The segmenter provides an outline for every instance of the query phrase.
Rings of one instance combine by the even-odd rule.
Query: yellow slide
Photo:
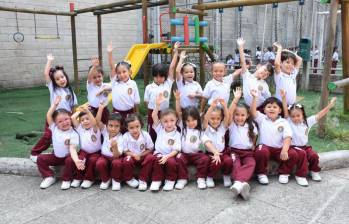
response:
[[[125,58],[125,60],[129,61],[131,64],[132,75],[131,78],[134,79],[143,63],[146,57],[151,49],[162,49],[167,48],[167,44],[165,43],[155,43],[151,44],[136,44],[132,46],[127,55]]]

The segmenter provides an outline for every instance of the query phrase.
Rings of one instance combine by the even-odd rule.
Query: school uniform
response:
[[[297,80],[296,80],[298,72],[298,69],[294,69],[289,75],[285,73],[280,71],[280,73],[274,75],[274,79],[276,88],[275,93],[275,97],[282,101],[282,98],[280,94],[280,90],[282,89],[286,91],[286,101],[288,105],[292,105],[296,102],[297,92],[296,94],[297,88]]]
[[[268,162],[270,158],[275,161],[279,163],[279,174],[291,174],[293,168],[296,164],[298,160],[298,156],[294,149],[290,147],[288,151],[288,160],[284,161],[280,160],[280,155],[283,145],[283,140],[288,137],[292,137],[292,131],[286,119],[280,117],[273,121],[263,114],[257,111],[257,116],[254,120],[258,123],[259,129],[259,134],[260,144],[255,151],[256,169],[256,174],[267,174],[267,170]]]
[[[319,50],[315,49],[317,50],[311,51],[311,55],[313,60],[313,67],[316,68],[318,67],[319,55]],[[313,73],[317,73],[317,69],[315,69],[314,68]]]
[[[131,114],[135,112],[134,108],[136,104],[140,104],[140,98],[138,89],[137,85],[135,81],[130,79],[130,77],[126,82],[120,81],[119,82],[115,76],[111,81],[112,81],[112,96],[113,112],[119,112],[124,119],[126,118],[128,114]]]
[[[257,107],[260,107],[266,99],[270,97],[271,95],[270,90],[269,92],[269,87],[266,81],[261,79],[257,79],[254,74],[251,74],[247,69],[246,72],[242,75],[243,81],[243,94],[245,102],[248,106],[251,106],[253,98],[251,94],[251,90],[257,90],[258,95],[257,102]]]
[[[123,177],[125,181],[130,181],[133,177],[133,172],[136,165],[141,167],[139,175],[139,180],[146,182],[148,181],[150,177],[153,164],[153,159],[151,152],[140,158],[137,162],[133,157],[129,156],[125,156],[123,159]],[[134,139],[130,133],[126,132],[123,136],[123,151],[129,151],[138,155],[142,154],[146,150],[154,150],[154,145],[150,136],[147,132],[142,130],[138,138],[139,139]]]
[[[159,110],[158,116],[160,116],[160,111],[169,108],[169,103],[171,94],[171,90],[173,82],[173,80],[172,79],[168,79],[163,83],[159,85],[158,85],[154,82],[152,83],[147,85],[145,90],[144,97],[144,101],[149,103],[148,104],[147,123],[147,130],[151,137],[154,143],[156,140],[156,133],[154,129],[153,128],[153,124],[152,113],[156,106],[156,99],[159,94],[162,93],[165,99],[160,105]]]
[[[199,98],[195,97],[194,99],[189,97],[190,94],[198,94],[202,95],[202,89],[199,83],[195,81],[190,82],[188,81],[184,81],[184,79],[182,78],[178,80],[177,81],[177,87],[180,93],[180,102],[181,108],[185,108],[189,106],[198,107],[199,105]]]
[[[75,94],[73,91],[73,97],[71,94],[69,90],[69,88],[65,88],[57,87],[54,90],[52,82],[50,82],[46,84],[48,88],[50,93],[50,105],[52,105],[57,97],[57,96],[61,96],[61,100],[58,106],[57,105],[57,109],[64,109],[71,113],[73,112],[73,107],[78,104],[78,102]],[[49,148],[52,142],[52,133],[48,125],[47,121],[46,121],[43,135],[32,149],[31,154],[35,156],[38,155]]]
[[[244,182],[248,182],[251,178],[254,172],[256,163],[254,156],[253,147],[254,149],[254,143],[250,139],[248,135],[249,130],[247,122],[242,126],[238,125],[233,122],[229,127],[230,140],[229,141],[229,152],[233,161],[233,167],[231,175],[232,179],[236,181]],[[256,126],[254,125],[253,131],[256,136],[258,133]]]
[[[213,79],[207,82],[203,92],[203,97],[207,99],[208,100],[208,104],[211,105],[213,101],[214,100],[218,98],[224,99],[226,103],[228,103],[230,96],[231,85],[233,81],[233,76],[231,73],[230,75],[223,77],[223,78],[222,82]]]
[[[157,139],[155,143],[155,150],[152,156],[153,162],[152,181],[161,181],[164,179],[174,181],[177,179],[177,163],[175,157],[172,157],[167,160],[165,164],[159,164],[159,160],[164,156],[174,151],[181,152],[181,146],[180,133],[176,130],[169,132],[167,132],[160,122],[158,124],[154,124],[153,127],[157,135]]]
[[[224,125],[222,122],[219,127],[215,129],[210,126],[209,126],[205,129],[204,134],[202,138],[202,140],[204,144],[210,140],[215,147],[221,154],[220,156],[221,162],[217,164],[211,161],[210,161],[208,169],[207,177],[213,177],[222,169],[223,176],[224,175],[230,175],[231,173],[232,167],[232,163],[233,163],[232,159],[225,148],[225,136],[227,129]],[[212,153],[208,153],[209,157],[210,156],[214,155]]]
[[[123,147],[122,149],[123,142],[123,138],[121,132],[117,135],[110,139],[109,134],[105,126],[103,130],[102,129],[103,142],[101,150],[101,155],[98,159],[96,163],[96,169],[98,172],[102,181],[103,182],[107,182],[111,178],[118,182],[122,182],[122,159]],[[117,158],[114,158],[111,149],[111,142],[114,138],[117,142],[119,154],[121,155]]]
[[[54,172],[50,168],[50,166],[55,166],[64,165],[62,172],[62,181],[68,181],[72,180],[73,176],[72,169],[75,164],[68,161],[71,161],[69,148],[71,145],[79,146],[79,137],[77,132],[71,128],[69,130],[65,131],[60,130],[53,122],[49,127],[52,132],[53,152],[48,154],[40,154],[37,159],[37,163],[38,169],[40,173],[43,178],[50,177],[54,177]]]
[[[314,172],[318,172],[322,170],[319,166],[319,158],[318,154],[314,151],[310,145],[308,145],[308,137],[311,127],[317,123],[315,114],[314,115],[307,118],[307,126],[305,123],[297,124],[293,123],[291,119],[289,117],[288,121],[290,125],[293,132],[293,136],[292,140],[291,147],[295,149],[297,153],[302,153],[303,150],[306,154],[307,161],[301,165],[306,167],[303,167],[305,175],[306,177],[308,169]],[[308,165],[309,162],[309,167]]]
[[[98,93],[100,93],[100,91],[108,87],[110,87],[110,85],[103,83],[99,86],[95,85],[92,83],[90,83],[87,81],[86,85],[89,108],[94,116],[96,116],[100,104],[107,101],[108,99],[108,93],[106,92],[101,94],[97,96]],[[103,110],[101,121],[105,124],[107,123],[109,115],[109,111],[107,107],[106,106]]]
[[[200,149],[201,144],[202,146],[202,141],[203,133],[196,129],[191,129],[187,127],[186,130],[183,130],[183,125],[180,126],[182,131],[181,136],[181,152],[177,154],[176,158],[178,165],[178,179],[189,179],[187,165],[191,164],[195,165],[197,170],[196,177],[199,178],[206,178],[207,176],[208,167],[210,160],[208,156]]]
[[[339,57],[338,52],[334,52],[332,58],[332,67],[331,74],[335,74],[336,72],[336,70],[335,70],[337,66],[339,59]]]

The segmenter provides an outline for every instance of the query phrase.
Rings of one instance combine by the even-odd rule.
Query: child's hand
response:
[[[85,113],[89,113],[89,110],[87,105],[82,105],[84,106],[80,106],[80,110]]]
[[[113,51],[112,41],[110,41],[107,47],[107,52],[110,53]]]
[[[177,41],[174,45],[173,48],[174,51],[177,51],[180,46],[180,42]]]
[[[288,160],[288,152],[284,150],[281,150],[280,157],[280,159],[284,161]]]
[[[220,163],[221,163],[220,157],[221,153],[214,153],[212,157],[211,155],[212,161],[212,163],[215,163],[216,165]]]
[[[243,47],[245,43],[245,40],[241,37],[237,39],[237,44],[239,47]]]
[[[77,159],[79,160],[75,161],[75,164],[78,170],[84,170],[85,168],[85,161],[83,160]]]
[[[118,144],[117,143],[116,139],[112,139],[110,144],[111,148],[112,151],[112,148],[117,147]]]
[[[184,49],[182,52],[181,50],[180,57],[183,61],[186,57],[187,57],[186,52]]]
[[[180,98],[180,91],[177,89],[176,88],[173,92],[176,100],[179,100]]]
[[[336,100],[338,98],[334,97],[333,97],[330,102],[331,108],[334,106],[335,106]]]
[[[218,104],[220,99],[218,98],[214,100],[213,100],[211,104],[211,107],[214,107],[212,108],[217,107]]]
[[[108,100],[107,100],[103,102],[102,101],[99,105],[99,108],[104,109],[108,104]]]
[[[54,56],[50,53],[48,54],[47,55],[47,61],[50,62],[54,61]]]
[[[281,44],[276,42],[272,44],[274,45],[273,46],[278,50],[280,49],[281,51],[282,47]]]
[[[218,102],[222,105],[220,106],[227,107],[227,104],[225,100],[223,99],[219,99],[219,101]]]
[[[55,100],[54,101],[54,105],[57,107],[61,101],[62,97],[61,99],[61,96],[57,96]]]
[[[234,98],[239,99],[242,97],[242,88],[241,87],[237,87],[234,92],[234,90],[233,89]]]
[[[94,67],[99,66],[100,62],[99,64],[99,60],[98,56],[92,56],[91,59],[91,65]]]
[[[161,93],[157,96],[156,101],[156,105],[159,107],[164,100],[165,102],[165,98],[163,94],[164,93]]]
[[[283,99],[286,98],[286,91],[284,89],[280,89],[280,95]]]
[[[168,158],[167,154],[166,156],[165,154],[164,157],[163,155],[159,161],[159,164],[165,164],[167,162]]]
[[[136,161],[140,161],[141,158],[140,155],[134,154],[133,157]]]
[[[253,89],[250,91],[250,93],[253,98],[257,98],[258,97],[258,93],[257,90]]]

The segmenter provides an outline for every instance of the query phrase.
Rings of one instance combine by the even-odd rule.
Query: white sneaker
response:
[[[231,179],[229,175],[223,175],[223,179],[224,187],[228,187],[232,186],[232,183]]]
[[[30,155],[30,160],[32,160],[32,162],[37,163],[37,157],[39,156],[34,155]]]
[[[134,178],[130,179],[132,180],[126,181],[126,183],[127,185],[133,188],[137,188],[139,184],[138,180],[137,180]]]
[[[241,191],[240,194],[244,200],[249,200],[250,196],[250,186],[247,182],[243,182],[242,185]]]
[[[233,193],[233,197],[234,199],[240,194],[242,187],[242,183],[239,181],[235,181],[234,183],[230,188],[230,189]]]
[[[147,182],[140,180],[139,181],[138,190],[141,191],[146,191],[148,186],[147,187]]]
[[[260,184],[265,185],[269,184],[269,181],[267,175],[263,174],[259,174],[258,176],[258,180]]]
[[[322,179],[319,172],[316,172],[310,171],[310,174],[312,178],[312,180],[317,181],[318,181],[318,182],[322,180]]]
[[[178,180],[177,181],[177,182],[175,186],[176,189],[181,190],[184,188],[188,181],[185,179],[180,179]]]
[[[289,175],[281,174],[279,176],[279,182],[282,184],[287,184],[289,180]]]
[[[115,191],[120,191],[121,187],[121,186],[120,182],[114,181],[116,180],[112,179],[112,190]]]
[[[215,185],[214,181],[212,177],[207,177],[206,180],[206,186],[209,188],[214,188],[215,186]]]
[[[308,182],[306,178],[304,177],[295,176],[295,177],[297,184],[299,184],[301,186],[307,187],[308,186]]]
[[[161,181],[152,181],[150,188],[151,191],[159,191],[161,185]]]
[[[42,189],[45,189],[49,187],[56,182],[56,181],[55,177],[48,177],[44,178],[40,185],[41,190]]]
[[[165,180],[165,185],[164,183],[163,190],[166,191],[172,191],[174,189],[175,181]]]
[[[74,188],[75,188],[79,187],[82,181],[80,180],[74,179],[71,183],[71,185],[70,186]]]
[[[71,185],[71,181],[62,181],[61,188],[61,190],[65,190],[69,189]]]
[[[86,189],[90,188],[94,183],[94,181],[84,180],[81,185],[81,188]]]
[[[207,185],[206,184],[205,178],[198,178],[197,181],[197,187],[200,189],[206,189]]]
[[[109,180],[105,182],[101,182],[100,187],[101,190],[105,190],[109,188],[111,181],[111,179],[109,179]]]

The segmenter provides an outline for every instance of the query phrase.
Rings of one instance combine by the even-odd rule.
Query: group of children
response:
[[[260,184],[268,184],[267,169],[269,159],[279,162],[279,182],[286,184],[293,169],[296,169],[295,180],[302,186],[308,186],[307,177],[309,170],[313,180],[320,181],[319,157],[308,144],[309,129],[335,105],[335,98],[331,100],[330,104],[316,115],[306,117],[304,107],[296,102],[296,78],[302,59],[298,56],[286,50],[276,43],[277,52],[274,68],[270,63],[258,64],[255,72],[251,74],[244,55],[244,40],[240,37],[237,41],[239,48],[241,68],[226,76],[226,67],[224,63],[216,62],[212,64],[212,79],[208,81],[204,89],[195,81],[197,65],[184,61],[186,57],[185,50],[178,54],[179,42],[173,45],[173,58],[169,68],[163,64],[157,64],[152,67],[153,82],[145,87],[144,102],[148,109],[148,124],[147,131],[143,130],[143,121],[138,115],[140,99],[137,83],[130,79],[132,65],[125,60],[114,65],[112,57],[113,48],[110,42],[108,47],[109,63],[111,67],[110,84],[103,83],[104,74],[97,58],[93,59],[87,78],[88,106],[81,106],[74,114],[74,108],[77,104],[77,99],[70,86],[68,77],[62,67],[51,68],[54,57],[48,54],[45,72],[45,79],[50,92],[51,106],[47,113],[45,131],[38,143],[32,150],[31,159],[36,162],[43,179],[40,187],[44,189],[55,183],[54,173],[48,166],[63,165],[61,190],[76,187],[89,188],[94,184],[96,170],[101,180],[100,189],[107,189],[112,184],[112,190],[120,190],[123,181],[128,185],[141,191],[147,190],[150,181],[150,191],[158,191],[164,181],[163,190],[183,189],[189,180],[187,165],[192,164],[196,166],[197,188],[202,189],[215,187],[214,178],[222,171],[224,187],[230,187],[234,197],[240,195],[245,199],[249,198],[250,187],[248,183],[255,172]],[[243,88],[238,87],[233,91],[234,96],[229,106],[231,85],[238,76],[242,76]],[[276,86],[275,97],[271,96],[266,79],[273,74]],[[175,80],[177,88],[174,92],[175,100],[175,111],[169,107],[172,85]],[[109,92],[112,96],[113,113],[107,110]],[[53,143],[53,152],[48,154],[41,153]],[[137,179],[134,172],[136,167],[140,167]]]

